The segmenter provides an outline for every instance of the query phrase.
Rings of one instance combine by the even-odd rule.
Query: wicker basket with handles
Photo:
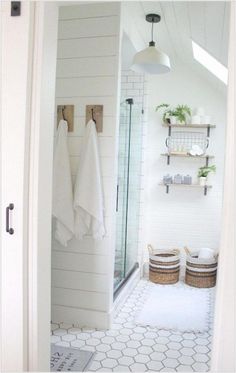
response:
[[[216,285],[217,270],[218,258],[218,253],[212,258],[206,259],[202,259],[198,258],[198,252],[194,252],[190,253],[189,249],[185,248],[186,253],[187,255],[186,262],[185,283],[191,286],[199,288],[210,288]]]
[[[178,249],[168,250],[154,250],[152,246],[148,244],[149,258],[149,281],[159,284],[174,284],[179,281],[180,265],[180,252]]]

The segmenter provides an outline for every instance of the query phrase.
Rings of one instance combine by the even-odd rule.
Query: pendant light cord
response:
[[[152,35],[152,43],[154,41],[153,38],[153,32],[154,22],[152,22],[151,37]]]

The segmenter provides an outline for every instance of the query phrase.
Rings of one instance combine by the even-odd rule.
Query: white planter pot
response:
[[[206,186],[207,182],[207,177],[199,177],[199,185],[204,186]]]
[[[177,124],[176,123],[176,117],[175,116],[171,116],[170,119],[170,123],[173,125]]]

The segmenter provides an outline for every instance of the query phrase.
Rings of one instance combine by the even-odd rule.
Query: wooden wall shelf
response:
[[[205,159],[206,161],[206,165],[207,167],[209,163],[209,159],[213,159],[215,157],[212,155],[208,155],[194,156],[186,154],[177,154],[165,153],[161,153],[161,156],[163,156],[167,157],[167,162],[168,166],[170,163],[170,157],[182,158],[181,157],[196,159]]]
[[[212,185],[207,185],[203,186],[198,184],[177,184],[173,183],[169,184],[165,184],[162,182],[158,185],[166,187],[166,193],[169,193],[169,188],[173,186],[175,187],[182,188],[193,188],[200,189],[204,190],[204,195],[207,195],[207,191],[212,188]]]
[[[192,128],[207,129],[207,135],[209,138],[210,134],[210,130],[214,128],[216,128],[216,126],[211,124],[191,124],[181,125],[177,124],[163,123],[162,126],[168,128],[168,135],[171,136],[171,129],[174,128],[181,128],[179,129]]]

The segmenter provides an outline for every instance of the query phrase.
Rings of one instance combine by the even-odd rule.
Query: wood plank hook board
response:
[[[67,121],[68,125],[68,132],[73,132],[74,128],[74,105],[58,105],[57,108],[57,128],[61,119],[63,119]]]
[[[94,119],[96,126],[97,132],[99,133],[103,132],[103,105],[86,105],[86,124],[90,121],[88,120]]]

